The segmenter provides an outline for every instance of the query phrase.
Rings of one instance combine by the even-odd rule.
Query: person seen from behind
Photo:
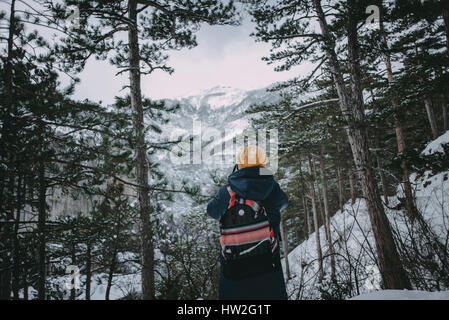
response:
[[[251,145],[242,149],[237,156],[237,163],[232,174],[228,177],[227,184],[221,187],[215,197],[207,206],[207,214],[220,222],[220,241],[221,247],[220,262],[219,300],[239,299],[252,300],[258,299],[287,300],[287,295],[282,268],[280,260],[279,231],[281,212],[288,204],[288,198],[274,179],[273,175],[265,166],[268,160],[264,151],[257,146]]]

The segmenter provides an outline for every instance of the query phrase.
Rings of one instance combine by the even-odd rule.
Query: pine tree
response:
[[[1,142],[2,146],[1,161],[1,177],[2,199],[0,207],[2,218],[2,244],[7,252],[12,252],[12,262],[8,255],[2,261],[1,280],[2,284],[2,297],[8,299],[12,290],[14,298],[18,298],[19,285],[22,281],[20,269],[24,259],[28,259],[29,252],[21,252],[21,242],[28,231],[33,226],[38,240],[36,247],[38,299],[46,299],[47,238],[52,231],[48,215],[48,198],[50,191],[55,189],[74,190],[92,194],[96,191],[96,186],[101,185],[107,176],[118,174],[124,165],[112,166],[110,170],[103,170],[101,158],[110,153],[105,144],[95,142],[95,134],[113,134],[108,130],[114,118],[100,107],[87,101],[80,103],[70,99],[76,79],[65,89],[60,89],[59,77],[54,59],[49,53],[51,47],[36,31],[28,32],[26,25],[42,26],[40,19],[45,15],[30,9],[35,3],[25,6],[35,14],[26,13],[20,8],[16,8],[17,2],[12,1],[10,6],[9,25],[9,36],[6,40],[7,46],[2,55],[1,75],[2,101],[7,101],[8,107],[1,111]],[[115,156],[117,163],[125,163],[123,156]],[[89,166],[93,159],[97,159],[97,166]]]
[[[118,73],[129,72],[130,106],[133,111],[135,169],[140,215],[142,258],[142,299],[153,299],[155,295],[154,270],[154,243],[151,219],[152,206],[149,193],[152,190],[148,180],[149,166],[147,155],[147,143],[145,135],[147,129],[144,119],[144,111],[142,103],[141,76],[149,74],[158,69],[171,73],[173,69],[166,64],[168,50],[195,47],[196,41],[193,31],[204,22],[210,24],[237,24],[233,2],[225,5],[216,0],[188,2],[180,1],[160,1],[130,0],[128,1],[83,1],[79,2],[65,1],[65,5],[78,5],[83,19],[81,27],[73,32],[73,36],[65,38],[55,53],[64,56],[67,63],[63,66],[67,69],[74,68],[81,71],[90,55],[94,55],[101,59],[106,59],[107,54],[111,49],[116,53],[110,62],[121,69]],[[64,6],[52,3],[56,18],[64,19]],[[127,32],[127,44],[122,41],[115,42],[114,35],[120,32]],[[91,22],[94,17],[99,20]]]
[[[317,66],[312,73],[303,79],[296,79],[285,86],[295,84],[301,88],[308,88],[321,66],[326,66],[330,72],[337,92],[341,114],[347,125],[346,130],[348,140],[351,146],[354,160],[360,175],[375,238],[384,288],[410,288],[410,283],[400,261],[389,224],[379,194],[376,180],[371,165],[370,143],[367,130],[364,106],[360,59],[360,41],[357,29],[358,22],[363,19],[361,8],[365,8],[362,3],[353,1],[344,4],[339,2],[329,4],[325,10],[320,0],[315,0],[311,3],[304,1],[283,1],[275,6],[263,6],[257,2],[251,6],[250,10],[257,23],[255,36],[262,41],[272,42],[274,51],[267,60],[271,62],[283,62],[281,66],[276,67],[278,71],[287,70],[307,59],[311,59]],[[344,65],[339,57],[336,49],[337,43],[343,37],[348,40],[344,52],[347,56],[348,64]],[[317,15],[320,33],[316,33],[309,28],[310,15]],[[330,23],[327,18],[329,8],[336,18]],[[349,75],[350,82],[348,88],[343,78],[346,71]],[[286,15],[293,18],[285,19]]]

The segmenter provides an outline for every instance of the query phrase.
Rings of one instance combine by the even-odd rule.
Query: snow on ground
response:
[[[352,206],[349,202],[345,204],[343,214],[339,210],[331,219],[331,235],[334,245],[334,251],[349,259],[346,264],[344,259],[336,259],[336,265],[337,270],[348,270],[348,273],[359,274],[364,273],[363,269],[365,265],[375,265],[372,255],[368,250],[375,247],[365,201],[359,198]],[[302,243],[289,253],[289,258],[290,270],[293,277],[287,284],[287,290],[291,299],[316,299],[321,298],[318,289],[318,269],[315,233],[312,233],[307,240]],[[325,238],[324,225],[319,229],[321,249],[324,257],[328,252],[327,242]],[[330,274],[329,259],[324,259],[324,269],[326,274]],[[367,279],[359,279],[362,286]],[[373,283],[373,289],[378,289],[380,288]]]
[[[110,299],[113,300],[120,299],[129,294],[141,292],[141,274],[137,273],[139,274],[115,275],[113,279],[113,283],[111,287],[110,295]],[[107,274],[97,274],[91,284],[91,300],[105,300],[105,296],[107,285]],[[84,295],[80,298],[84,299]]]
[[[354,297],[348,300],[449,300],[449,291],[431,292],[422,291],[414,290],[381,290],[360,295]]]
[[[128,295],[142,292],[141,291],[141,276],[139,272],[134,274],[115,274],[112,283],[109,295],[109,300],[115,300],[120,299]],[[50,276],[47,278],[50,290],[48,293],[48,299],[53,300],[66,300],[70,299],[70,290],[66,288],[71,279],[70,275],[62,275],[60,276]],[[105,300],[105,298],[107,287],[107,281],[108,275],[105,273],[101,273],[92,275],[90,300]],[[85,275],[80,275],[80,289],[76,290],[76,300],[85,300]],[[28,295],[29,299],[37,299],[37,290],[32,287],[28,287]],[[23,288],[19,292],[19,298],[23,300]]]
[[[380,275],[375,262],[376,250],[368,212],[364,199],[357,199],[353,205],[350,200],[345,204],[343,212],[337,211],[331,218],[331,236],[336,255],[337,280],[349,279],[356,288],[356,296],[380,289]],[[449,212],[448,208],[449,198],[449,172],[442,172],[431,176],[431,172],[427,172],[418,178],[414,173],[410,178],[415,194],[417,207],[428,224],[444,244],[447,240],[449,225]],[[287,289],[290,299],[318,299],[322,296],[319,291],[317,253],[315,233],[311,233],[309,238],[291,251],[288,256],[292,277],[287,283]],[[401,235],[401,239],[406,239],[409,226],[405,212],[384,207],[386,214],[393,228]],[[324,225],[319,230],[320,242],[324,258],[324,270],[326,275],[330,275],[330,262],[327,242],[325,236]],[[449,131],[427,145],[423,152],[443,151],[441,145],[449,142]],[[399,202],[398,196],[402,194],[401,186],[399,186],[397,195],[389,198],[389,207],[394,208]],[[395,292],[387,292],[383,294],[375,292],[361,297],[382,297],[386,299],[393,296]],[[398,297],[408,298],[420,296],[411,291]],[[283,261],[284,270],[285,272],[285,261]],[[429,295],[433,298],[438,295]]]
[[[445,145],[449,144],[449,131],[445,131],[447,132],[440,136],[436,139],[428,144],[426,147],[422,152],[422,154],[427,155],[433,154],[439,152],[439,153],[443,153],[444,152],[443,145]]]

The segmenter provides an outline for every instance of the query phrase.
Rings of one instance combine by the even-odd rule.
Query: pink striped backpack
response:
[[[230,198],[229,206],[220,220],[220,238],[223,273],[225,278],[237,280],[273,271],[278,267],[274,256],[278,247],[278,240],[271,226],[266,211],[260,202],[242,198],[232,190],[230,186],[226,185]]]

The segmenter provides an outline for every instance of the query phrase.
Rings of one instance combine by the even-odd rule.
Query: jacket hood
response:
[[[231,174],[228,178],[228,184],[230,185],[232,190],[242,197],[246,199],[260,201],[266,199],[273,189],[275,182],[273,175],[266,169],[261,167],[250,167],[246,168],[243,168]],[[265,171],[263,175],[260,174],[263,169]],[[271,174],[264,174],[269,173]]]

